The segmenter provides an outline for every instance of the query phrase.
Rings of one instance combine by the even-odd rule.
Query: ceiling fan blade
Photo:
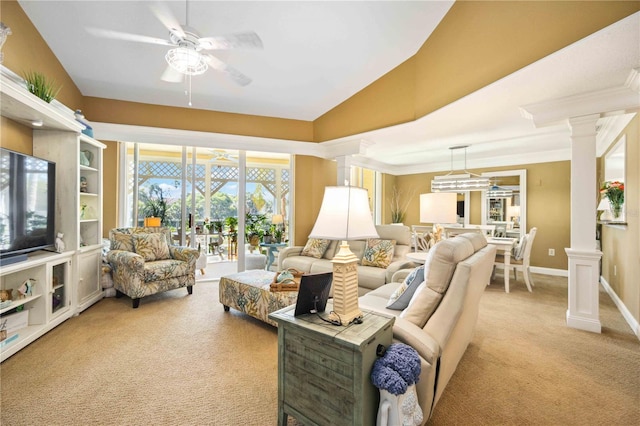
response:
[[[161,77],[161,80],[168,82],[175,83],[181,83],[183,80],[184,74],[176,70],[168,64],[167,66]]]
[[[212,50],[245,49],[262,49],[263,45],[262,41],[258,35],[254,32],[251,31],[247,32],[241,32],[223,36],[205,37],[199,39],[199,44],[203,49]]]
[[[175,17],[167,5],[162,3],[157,2],[150,5],[150,9],[162,24],[173,34],[181,38],[185,38],[185,33],[180,23]]]
[[[241,86],[246,86],[253,80],[236,69],[217,58],[211,55],[203,54],[202,56],[206,59],[210,67],[218,71],[222,72],[226,74],[235,82]]]
[[[139,42],[146,43],[169,46],[174,46],[174,44],[167,40],[153,37],[116,31],[92,27],[85,27],[86,31],[95,36],[99,37],[119,40]]]

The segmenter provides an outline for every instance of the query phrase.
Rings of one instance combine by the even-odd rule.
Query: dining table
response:
[[[504,268],[504,276],[505,292],[509,293],[510,262],[512,248],[517,240],[516,238],[506,237],[490,237],[486,239],[488,244],[496,246],[498,252],[502,252],[504,261],[503,260]]]

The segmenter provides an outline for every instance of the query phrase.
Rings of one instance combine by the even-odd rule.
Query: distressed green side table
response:
[[[294,318],[294,305],[269,314],[269,319],[278,323],[278,425],[286,426],[289,414],[306,425],[375,425],[380,393],[371,383],[370,374],[375,361],[378,345],[389,346],[392,342],[392,329],[394,318],[371,312],[363,312],[363,323],[337,326],[326,323],[316,316],[311,314]],[[324,316],[333,308],[330,300]]]

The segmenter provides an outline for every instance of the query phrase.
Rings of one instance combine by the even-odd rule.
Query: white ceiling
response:
[[[239,87],[212,70],[192,80],[193,108],[307,120],[313,120],[359,91],[413,55],[425,41],[454,2],[449,1],[257,2],[189,1],[189,25],[205,36],[252,30],[259,34],[265,46],[263,51],[226,51],[216,55],[253,79],[249,86]],[[569,159],[569,130],[565,124],[536,129],[530,120],[523,118],[520,106],[624,85],[632,69],[640,67],[640,13],[629,17],[412,123],[341,139],[337,142],[364,141],[368,149],[357,158],[357,163],[395,174],[450,170],[450,146],[467,145],[467,168],[473,168]],[[149,9],[149,2],[66,1],[19,1],[22,7],[84,95],[149,103],[186,107],[185,85],[164,82],[159,79],[166,65],[163,57],[168,47],[162,46],[97,38],[86,32],[85,27],[96,27],[167,39],[167,31]],[[184,24],[185,2],[167,2],[177,19]],[[463,169],[462,154],[455,152],[454,170]]]

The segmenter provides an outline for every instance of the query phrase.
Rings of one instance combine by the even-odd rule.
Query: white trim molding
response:
[[[640,341],[640,324],[633,316],[626,306],[603,276],[600,277],[600,282],[604,289],[611,298],[617,307],[624,318],[631,328],[633,332],[638,338]]]
[[[640,97],[638,92],[639,82],[638,69],[632,69],[628,78],[623,86],[590,92],[573,96],[545,101],[520,107],[522,116],[533,121],[536,127],[543,127],[558,124],[570,117],[577,117],[595,114],[602,114],[606,116],[633,113],[640,107]]]

